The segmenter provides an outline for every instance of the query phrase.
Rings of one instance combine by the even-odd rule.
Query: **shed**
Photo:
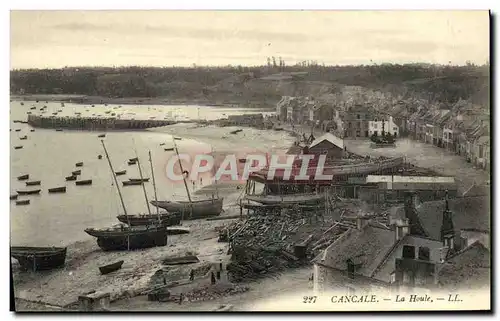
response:
[[[98,292],[94,292],[88,294],[79,296],[78,299],[79,306],[79,310],[84,311],[105,311],[109,309],[110,301],[110,293]]]
[[[309,152],[313,154],[326,154],[330,158],[342,158],[344,150],[344,143],[342,139],[330,133],[327,133],[313,141],[309,147]]]

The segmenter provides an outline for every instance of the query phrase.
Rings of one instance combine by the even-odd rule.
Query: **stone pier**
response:
[[[194,121],[155,120],[145,120],[119,119],[112,117],[108,118],[86,117],[55,117],[57,116],[46,117],[34,115],[28,115],[28,124],[33,127],[44,128],[52,128],[56,129],[63,128],[67,129],[94,130],[126,130],[143,129],[166,126],[178,123],[189,123]]]

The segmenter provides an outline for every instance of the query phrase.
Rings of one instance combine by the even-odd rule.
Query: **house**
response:
[[[452,118],[452,113],[448,110],[441,110],[441,116],[437,119],[436,124],[436,134],[437,142],[436,142],[438,147],[445,148],[451,144],[452,140],[452,132],[453,131],[448,128],[448,123]]]
[[[289,102],[289,100],[293,97],[287,96],[283,96],[280,101],[276,104],[276,115],[279,121],[287,121],[287,106]]]
[[[474,142],[473,147],[472,156],[473,154],[473,163],[477,166],[485,169],[489,168],[490,158],[490,136],[481,136]]]
[[[353,105],[344,115],[343,121],[344,125],[344,137],[354,138],[363,137],[369,137],[369,121],[374,119],[375,112],[372,106],[359,105]]]
[[[308,153],[318,155],[327,155],[327,158],[332,158],[341,159],[343,156],[345,146],[344,145],[343,139],[339,138],[334,135],[330,133],[326,133],[320,137],[316,139],[309,145],[308,149]]]
[[[388,133],[390,133],[392,136],[397,137],[399,136],[399,126],[395,124],[392,116],[389,116],[387,120],[385,116],[380,118],[376,117],[372,120],[368,121],[369,131],[369,136],[375,135],[380,136],[378,135],[382,135],[383,132]]]
[[[409,132],[413,139],[421,141],[424,141],[425,137],[425,124],[423,120],[423,117],[427,114],[426,110],[422,108],[410,116],[407,122],[407,127]]]
[[[332,107],[334,107],[333,106],[323,103],[318,103],[309,107],[309,121],[312,123],[316,124],[323,121],[328,121],[334,119],[335,115],[335,113]]]

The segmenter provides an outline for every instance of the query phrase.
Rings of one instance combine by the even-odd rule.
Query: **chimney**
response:
[[[455,234],[452,213],[449,208],[448,191],[446,191],[445,202],[445,209],[443,212],[443,216],[441,230],[441,240],[444,246],[449,248],[450,250],[454,250],[454,242]]]
[[[400,240],[406,236],[409,232],[409,221],[406,217],[405,219],[396,219],[393,224],[394,225],[395,235],[395,240],[396,242]]]

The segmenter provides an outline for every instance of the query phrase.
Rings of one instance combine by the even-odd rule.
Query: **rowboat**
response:
[[[149,178],[129,178],[129,181],[137,181],[141,182],[140,181],[144,182],[148,182],[149,180]]]
[[[76,175],[70,175],[72,176],[68,176],[64,179],[66,179],[66,181],[74,181],[78,178],[77,177]]]
[[[127,171],[125,170],[121,170],[123,171],[119,171],[115,172],[115,175],[119,176],[122,175],[126,174]]]
[[[141,185],[144,183],[141,181],[124,181],[122,182],[123,186]]]
[[[20,180],[25,180],[29,179],[29,174],[23,174],[25,175],[18,176],[17,179]]]
[[[22,130],[20,129],[15,129],[16,132],[20,132]]]
[[[182,140],[182,138],[180,137],[174,137],[174,140]]]
[[[136,157],[132,158],[130,158],[129,161],[132,162],[137,162],[138,160],[138,158]]]
[[[30,204],[30,200],[28,199],[26,200],[18,200],[16,201],[16,205],[28,205]]]
[[[164,146],[166,144],[164,143],[160,143],[160,146]]]
[[[26,135],[21,137],[20,136],[20,140],[27,140],[28,137]]]
[[[323,194],[290,194],[288,195],[246,195],[245,198],[247,200],[253,201],[258,203],[270,205],[271,204],[303,204],[318,203],[324,201],[325,197]]]
[[[123,260],[117,262],[103,266],[99,267],[99,269],[102,275],[108,274],[115,271],[120,270],[124,262]]]
[[[56,129],[56,131],[60,132],[64,131],[61,129]]]
[[[213,198],[209,199],[199,200],[194,200],[190,203],[189,201],[151,201],[150,203],[154,206],[162,208],[166,210],[170,213],[184,213],[184,219],[195,219],[208,217],[213,216],[217,216],[221,214],[223,206],[223,198]],[[191,214],[191,207],[192,209],[192,217]]]
[[[14,149],[21,149],[24,147],[22,146],[15,146]]]
[[[84,180],[76,181],[75,184],[78,185],[90,185],[92,184],[92,180],[90,179],[88,180]]]
[[[39,194],[41,190],[42,189],[39,189],[35,190],[19,190],[16,192],[20,195],[30,195]]]
[[[51,193],[64,193],[66,192],[66,188],[64,185],[63,187],[59,187],[53,188],[48,189],[48,192]]]
[[[80,167],[83,166],[83,162],[79,162],[75,164],[76,167]]]
[[[18,194],[14,194],[10,195],[10,200],[16,200],[18,198]]]
[[[81,170],[75,170],[77,171],[73,171],[72,174],[73,175],[81,175]]]
[[[30,132],[35,132],[35,129],[31,129]]]
[[[98,155],[98,159],[102,159],[102,155]]]
[[[136,163],[136,161],[133,161],[129,160],[128,163],[128,165],[135,165]]]
[[[57,247],[23,247],[13,246],[10,250],[10,255],[18,261],[22,268],[33,271],[53,269],[64,265],[66,256],[67,248]]]
[[[98,138],[103,138],[107,135],[105,134],[102,134],[98,135]]]
[[[26,182],[26,186],[37,186],[41,184],[41,181],[39,180],[37,181],[32,181]]]
[[[175,149],[173,148],[164,148],[164,151],[172,151]]]

